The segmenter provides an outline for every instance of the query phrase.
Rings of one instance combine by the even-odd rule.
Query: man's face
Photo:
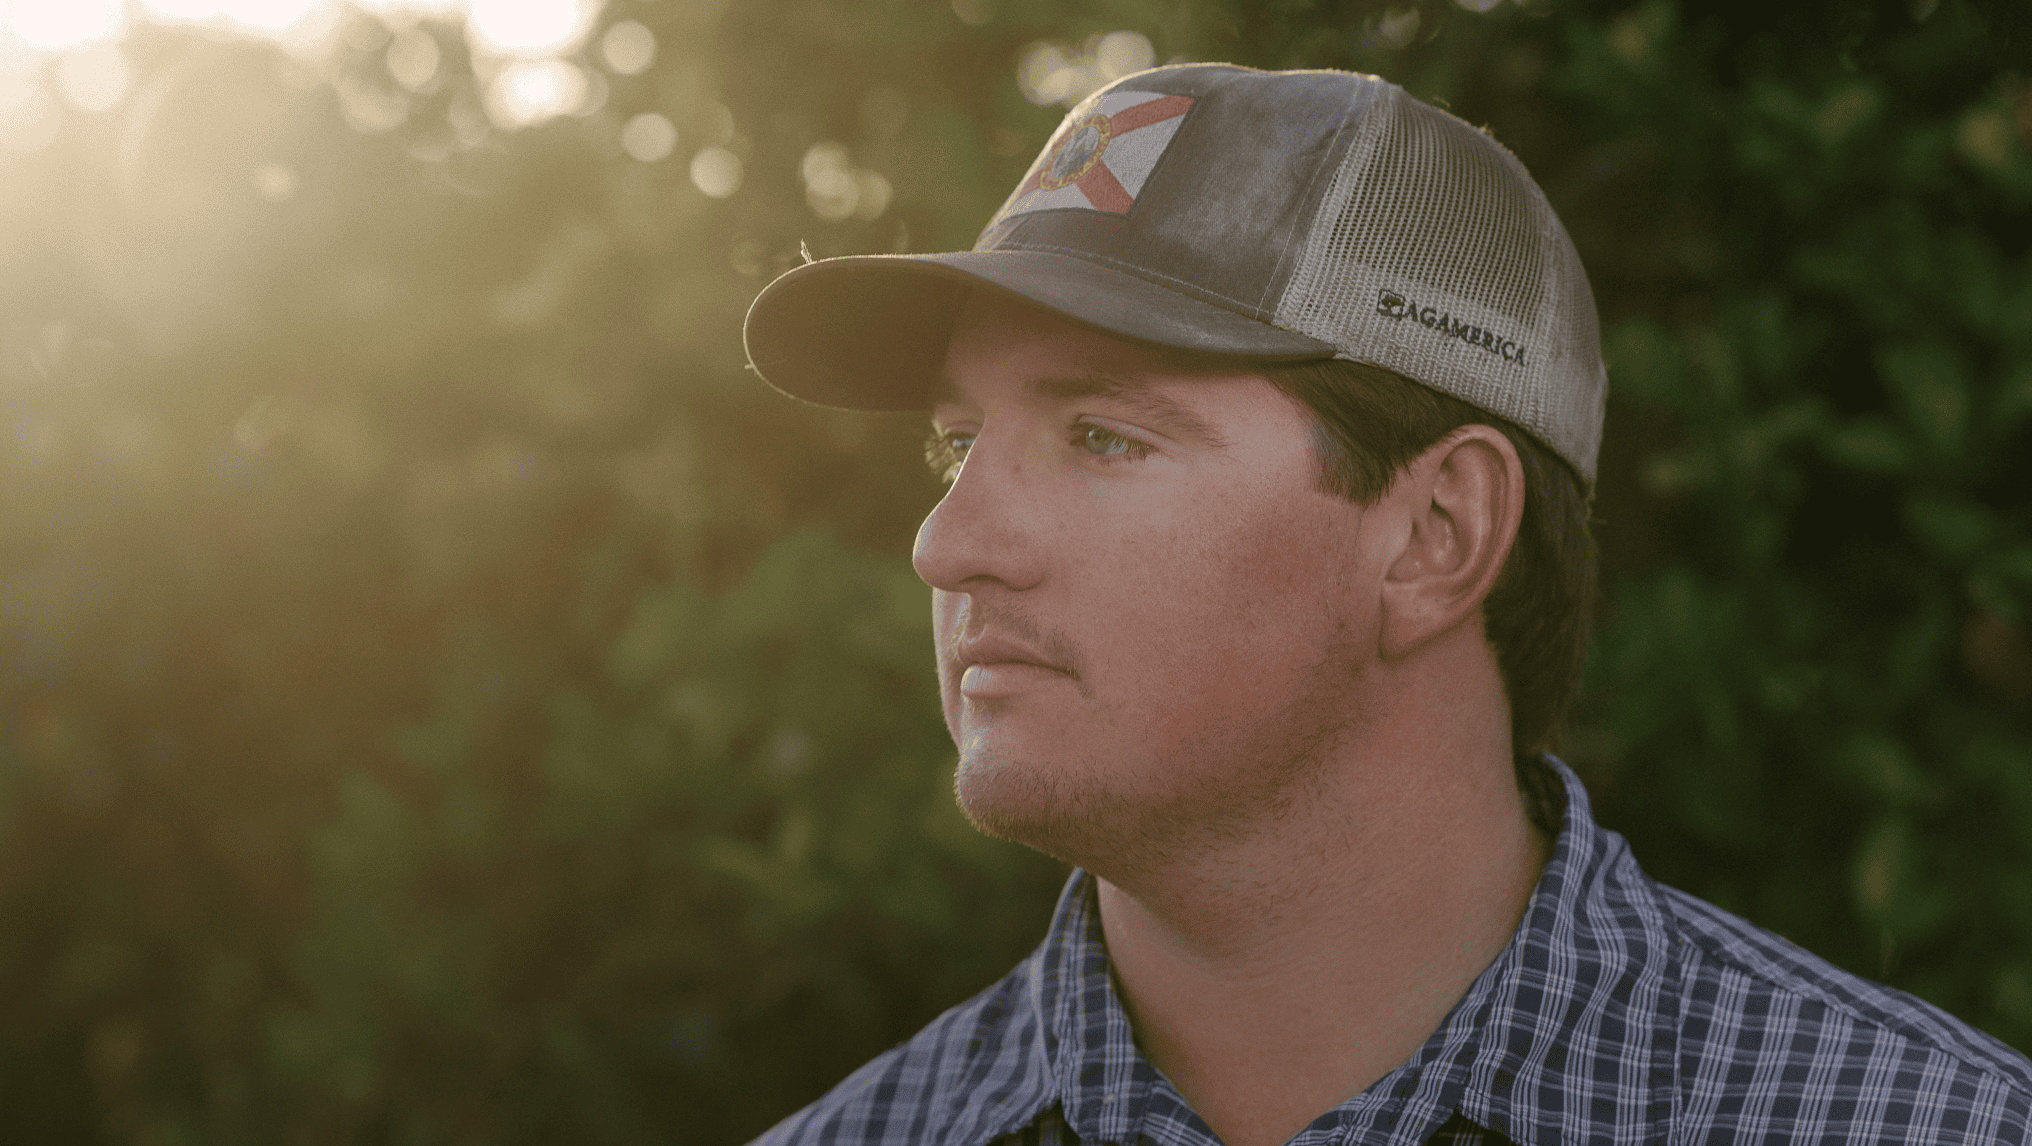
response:
[[[943,709],[959,752],[958,798],[982,828],[1088,867],[1131,855],[1146,857],[1274,821],[1304,793],[1319,756],[1360,719],[1360,677],[1376,646],[1376,557],[1362,550],[1362,508],[1319,490],[1307,414],[1259,375],[1182,372],[1151,351],[979,291],[962,312],[947,354],[945,384],[932,409],[936,431],[965,464],[918,534],[914,566],[933,589]]]

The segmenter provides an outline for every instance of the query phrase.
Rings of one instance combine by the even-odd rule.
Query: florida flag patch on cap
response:
[[[1153,168],[1176,134],[1194,100],[1188,96],[1117,90],[1074,110],[1004,208],[999,217],[1057,208],[1076,208],[1126,215]]]

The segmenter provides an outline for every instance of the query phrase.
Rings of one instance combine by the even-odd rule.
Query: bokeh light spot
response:
[[[807,204],[814,214],[827,221],[839,221],[853,216],[859,197],[859,187],[851,166],[846,148],[838,143],[829,141],[815,144],[808,149],[801,162],[801,173],[806,189]]]
[[[56,64],[57,87],[67,102],[82,111],[102,112],[111,108],[123,98],[130,86],[131,74],[125,53],[115,45],[103,44],[67,52]]]
[[[517,61],[502,69],[495,77],[487,92],[487,112],[496,125],[509,129],[525,127],[577,111],[590,94],[586,73],[574,63],[556,59]]]
[[[32,47],[48,51],[60,51],[111,39],[121,34],[126,22],[125,0],[6,0],[4,7],[5,22],[21,40]]]
[[[690,175],[693,182],[701,192],[712,198],[728,198],[738,191],[744,177],[744,165],[739,157],[725,147],[713,146],[702,149],[694,156],[690,165]]]
[[[956,16],[965,24],[971,27],[980,27],[986,25],[992,18],[993,12],[988,0],[951,0],[951,6]]]
[[[1059,43],[1039,41],[1024,48],[1018,60],[1017,85],[1027,99],[1040,106],[1074,104],[1107,83],[1154,65],[1155,48],[1147,36],[1132,30],[1118,30],[1090,37],[1078,50]]]
[[[411,92],[423,92],[437,78],[442,56],[441,50],[434,36],[424,29],[412,27],[397,33],[392,39],[385,53],[385,62],[391,76]]]
[[[871,220],[880,216],[886,209],[893,193],[891,183],[878,172],[855,167],[845,146],[832,140],[813,145],[808,149],[800,165],[800,173],[805,183],[807,204],[814,214],[827,221],[837,222],[852,218]]]
[[[263,396],[254,400],[234,423],[233,434],[235,442],[254,454],[266,454],[278,440],[286,436],[294,427],[294,421],[288,409],[272,396]]]
[[[295,170],[289,166],[278,162],[269,162],[257,166],[252,173],[252,184],[257,194],[270,202],[284,202],[294,197],[300,186],[300,178]]]
[[[631,118],[621,131],[621,142],[625,151],[636,160],[647,163],[664,159],[674,150],[678,137],[677,129],[668,118],[656,112],[645,112]]]
[[[1155,51],[1151,41],[1142,33],[1131,30],[1120,30],[1107,33],[1099,38],[1092,53],[1097,70],[1104,80],[1111,81],[1149,68],[1155,63]]]
[[[1502,0],[1455,0],[1458,6],[1468,11],[1482,14],[1491,11],[1502,3]]]
[[[1652,29],[1649,22],[1636,12],[1629,12],[1618,18],[1610,27],[1608,40],[1611,50],[1626,63],[1634,65],[1641,63],[1650,50],[1652,39]]]
[[[1019,59],[1016,82],[1026,99],[1039,106],[1071,102],[1070,96],[1079,79],[1074,60],[1062,45],[1042,41],[1026,48]]]
[[[1420,27],[1421,15],[1416,7],[1387,10],[1377,22],[1375,28],[1376,39],[1384,46],[1393,49],[1403,48],[1412,42]]]
[[[2010,120],[2003,111],[1991,107],[1972,111],[1962,118],[1955,133],[1956,148],[1966,158],[1980,166],[2001,170],[2009,166],[2012,159],[2014,134]]]
[[[349,125],[363,134],[379,134],[394,129],[406,120],[408,112],[408,101],[401,93],[389,91],[358,76],[341,76],[334,85],[343,116]]]
[[[486,55],[541,58],[575,50],[589,32],[601,6],[600,0],[470,0],[467,12],[467,37],[474,50]]]
[[[610,27],[601,39],[602,58],[610,70],[622,75],[637,75],[647,69],[654,60],[657,42],[652,31],[640,23],[632,20],[624,20]]]
[[[893,188],[885,176],[872,170],[862,169],[855,173],[859,191],[859,197],[855,211],[857,217],[866,220],[876,219],[885,211],[893,195]]]

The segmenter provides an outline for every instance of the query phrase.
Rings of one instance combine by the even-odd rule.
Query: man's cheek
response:
[[[961,733],[960,722],[963,699],[959,692],[960,669],[953,659],[953,651],[964,623],[964,597],[934,589],[932,593],[934,651],[942,711],[950,734],[957,741]]]
[[[963,595],[953,594],[940,590],[932,590],[932,605],[934,632],[934,649],[943,665],[956,644],[965,619]]]

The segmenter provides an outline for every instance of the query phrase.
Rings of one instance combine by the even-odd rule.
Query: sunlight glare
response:
[[[218,7],[228,22],[247,29],[272,36],[287,32],[321,15],[321,11],[333,7],[329,0],[221,0]]]
[[[262,36],[288,47],[313,41],[338,23],[340,12],[336,0],[139,0],[144,13],[158,22],[222,26],[236,31]]]
[[[126,24],[125,0],[5,0],[5,21],[21,40],[33,47],[47,51],[59,51],[105,41],[118,36]]]
[[[598,15],[603,0],[467,0],[467,38],[475,51],[485,55],[533,58],[552,56],[572,51],[585,39]]]
[[[447,18],[457,15],[464,6],[465,0],[353,0],[355,7],[382,18],[386,22],[405,23],[410,20],[422,17],[436,17]]]
[[[159,20],[171,22],[196,23],[203,22],[217,15],[217,4],[210,0],[141,0],[141,7],[146,14]]]

